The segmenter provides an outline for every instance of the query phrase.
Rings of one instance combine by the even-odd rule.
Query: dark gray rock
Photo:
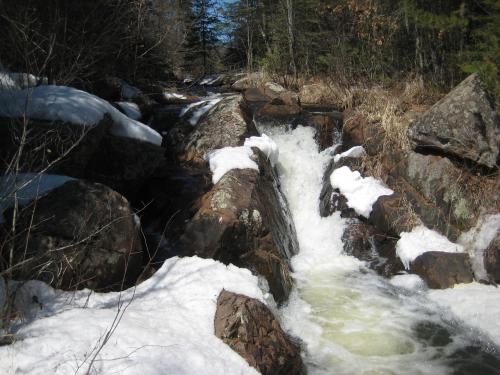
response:
[[[300,348],[282,329],[270,310],[261,301],[223,290],[217,300],[217,308],[214,321],[215,335],[223,341],[246,360],[248,364],[258,370],[262,375],[274,375],[278,374],[301,375],[306,373],[300,354]]]
[[[496,112],[493,98],[487,93],[478,75],[474,73],[462,82],[445,97],[438,102],[427,112],[410,126],[408,133],[409,137],[414,141],[419,148],[435,150],[462,159],[468,159],[480,165],[492,168],[496,165],[499,153],[500,135],[499,121]]]
[[[24,261],[21,266],[15,269],[14,277],[21,280],[36,279],[44,281],[57,288],[68,290],[87,288],[95,290],[119,290],[131,285],[141,271],[142,263],[142,246],[138,224],[134,218],[134,214],[127,200],[122,196],[104,185],[77,180],[68,182],[36,201],[21,212],[16,229],[20,237],[15,242],[15,265]]]
[[[500,283],[500,233],[497,233],[496,237],[492,241],[484,252],[484,266],[490,280],[496,283]]]
[[[431,251],[423,254],[419,256],[411,263],[410,268],[411,272],[417,274],[425,280],[429,288],[438,289],[442,289],[449,288],[459,283],[469,283],[474,280],[468,254],[464,253],[454,253]]]

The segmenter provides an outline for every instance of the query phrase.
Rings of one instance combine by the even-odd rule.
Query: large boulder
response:
[[[214,321],[215,335],[222,340],[245,359],[249,364],[264,375],[286,374],[293,375],[306,374],[305,368],[300,355],[300,348],[282,329],[270,310],[261,301],[223,290],[217,300],[217,308]]]
[[[425,280],[429,288],[436,289],[442,289],[449,288],[459,283],[471,283],[474,279],[470,263],[468,254],[464,253],[454,253],[434,251],[424,253],[416,258],[411,264],[410,268],[411,272],[417,274]]]
[[[500,134],[500,129],[493,98],[488,94],[478,75],[474,74],[463,81],[445,97],[438,102],[427,112],[410,126],[408,132],[409,136],[416,144],[417,148],[435,150],[462,159],[470,160],[482,166],[492,168],[496,165],[499,154]]]
[[[111,116],[105,115],[103,120],[93,126],[77,126],[59,121],[50,121],[31,119],[9,118],[0,118],[0,174],[12,172],[12,162],[17,157],[19,172],[43,171],[60,174],[71,175],[75,173],[83,174],[90,159],[100,147],[101,142],[112,126]]]
[[[14,243],[14,263],[21,265],[14,269],[14,277],[21,280],[36,279],[44,281],[57,288],[68,290],[87,288],[95,290],[118,290],[130,286],[141,271],[142,263],[142,248],[139,225],[127,200],[123,196],[103,185],[74,179],[55,189],[23,210],[17,220],[16,232],[19,236]]]
[[[440,156],[426,155],[410,152],[393,166],[386,168],[390,170],[387,182],[390,186],[399,187],[425,225],[446,235],[450,240],[455,241],[461,233],[474,227],[481,214],[500,212],[500,191],[498,187],[498,179],[479,176],[457,166],[448,159]]]
[[[181,122],[168,133],[167,142],[171,152],[175,153],[175,156],[181,160],[196,165],[205,165],[204,158],[208,151],[224,147],[242,145],[245,139],[250,136],[258,134],[257,130],[251,125],[250,116],[245,106],[241,95],[232,95],[224,98],[204,115],[194,128],[189,122]]]
[[[344,112],[344,120],[342,136],[343,146],[345,150],[355,146],[362,146],[365,148],[367,155],[373,156],[379,154],[383,149],[385,136],[385,132],[380,122],[374,121],[370,121],[364,117],[356,114],[352,110]]]
[[[369,220],[377,229],[380,233],[385,233],[394,237],[398,236],[403,232],[410,232],[417,223],[413,222],[413,218],[409,216],[405,206],[404,198],[399,194],[395,193],[391,195],[380,196],[373,205]]]
[[[189,222],[180,240],[180,247],[185,255],[196,255],[215,259],[248,268],[267,279],[270,289],[277,302],[283,302],[288,298],[292,285],[289,260],[298,250],[298,246],[294,226],[284,197],[278,187],[278,178],[266,157],[258,150],[254,148],[260,171],[249,169],[234,169],[225,174],[213,188],[202,197],[200,208]]]

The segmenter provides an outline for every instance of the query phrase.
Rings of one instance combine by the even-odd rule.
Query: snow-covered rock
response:
[[[139,106],[135,103],[129,102],[117,102],[116,104],[119,106],[128,117],[134,120],[140,120],[142,116]]]
[[[50,121],[60,121],[74,125],[93,126],[97,124],[108,114],[113,120],[111,131],[113,135],[136,139],[158,145],[162,144],[162,136],[151,128],[139,122],[129,118],[106,101],[86,92],[65,86],[39,86],[32,89],[0,92],[0,101],[3,105],[0,109],[0,116],[18,118],[25,116],[29,118]]]

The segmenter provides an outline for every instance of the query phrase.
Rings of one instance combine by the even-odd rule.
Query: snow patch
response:
[[[344,166],[335,170],[334,170],[330,177],[330,181],[333,188],[338,188],[340,191],[348,200],[347,205],[355,210],[358,214],[368,218],[372,210],[372,206],[380,196],[393,194],[392,190],[386,187],[379,181],[372,177],[363,178],[358,171],[352,171],[348,166]]]
[[[214,335],[214,317],[218,295],[224,289],[258,299],[265,303],[264,292],[259,289],[257,277],[248,270],[197,257],[174,258],[165,261],[163,265],[153,276],[136,287],[119,293],[95,293],[88,290],[65,292],[53,289],[41,282],[31,281],[24,284],[16,295],[16,304],[29,323],[22,324],[16,334],[20,340],[11,345],[0,347],[0,373],[53,374],[83,374],[88,372],[99,374],[141,374],[145,375],[168,374],[188,375],[197,374],[215,375],[222,374],[258,374],[244,359]],[[110,339],[97,354],[97,349],[117,316],[120,317],[120,308],[123,313]],[[34,295],[42,305],[32,303]],[[91,358],[95,355],[94,365],[89,369]]]
[[[0,92],[0,100],[3,104],[0,108],[0,116],[9,117],[21,117],[25,115],[30,118],[52,121],[60,121],[78,125],[90,126],[95,125],[103,119],[105,114],[110,115],[113,120],[112,135],[130,138],[152,143],[156,145],[161,145],[162,137],[158,132],[147,126],[126,116],[106,101],[86,92],[65,86],[39,86],[32,89]]]
[[[215,75],[213,76],[209,76],[202,79],[199,84],[202,85],[211,86],[215,84],[220,82],[223,78],[225,76],[221,75]]]
[[[414,261],[419,256],[426,252],[435,251],[455,253],[465,251],[461,245],[450,242],[446,237],[435,231],[429,229],[422,225],[416,227],[410,232],[402,232],[396,246],[396,253],[407,270],[410,268],[410,263]]]
[[[38,77],[34,75],[27,73],[0,72],[0,91],[7,90],[18,90],[37,86],[39,84],[47,84],[48,82],[47,77]]]
[[[29,173],[15,175],[11,174],[0,177],[0,223],[4,222],[3,212],[14,206],[16,199],[19,205],[23,206],[34,200],[44,196],[52,190],[60,186],[69,181],[75,180],[74,178],[60,175],[43,174]]]
[[[277,144],[270,138],[265,134],[260,135],[262,136],[253,136],[245,140],[244,146],[249,147],[257,147],[266,155],[270,162],[273,167],[276,163],[279,156],[279,150]]]
[[[345,157],[358,158],[362,157],[366,155],[366,152],[363,146],[356,146],[340,154],[335,155],[334,158],[334,162],[338,162],[341,159]]]
[[[217,104],[223,99],[220,95],[213,95],[207,99],[192,103],[185,107],[180,113],[179,117],[184,117],[187,113],[192,111],[191,118],[187,121],[193,126],[197,125],[201,117]]]
[[[163,94],[164,96],[167,100],[174,99],[187,100],[187,97],[181,94],[175,93],[164,92]]]
[[[250,158],[253,154],[252,148],[242,146],[238,147],[227,147],[209,152],[207,156],[212,174],[212,180],[214,185],[221,179],[224,174],[233,169],[250,169],[259,170],[258,165]]]
[[[120,107],[125,113],[128,117],[134,120],[139,120],[142,116],[141,112],[138,105],[136,103],[128,102],[117,102],[116,104],[120,106]]]

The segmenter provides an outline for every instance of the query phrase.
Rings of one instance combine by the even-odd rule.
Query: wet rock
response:
[[[87,288],[95,290],[119,290],[131,285],[140,272],[142,264],[142,246],[138,227],[132,210],[128,202],[124,197],[103,185],[78,180],[68,182],[41,198],[21,212],[16,230],[20,237],[15,243],[15,264],[25,261],[22,266],[16,269],[14,277],[21,280],[36,279],[44,281],[57,288],[68,290]]]
[[[287,336],[272,313],[261,301],[223,290],[217,300],[217,308],[214,321],[215,335],[222,340],[245,359],[248,363],[263,375],[286,374],[294,375],[307,373],[300,355],[300,347]]]
[[[496,283],[500,283],[500,233],[498,233],[493,241],[492,241],[484,252],[484,263],[485,269],[490,279]]]
[[[259,121],[280,120],[290,120],[300,115],[302,111],[299,105],[293,104],[287,104],[280,100],[282,99],[273,99],[275,100],[264,105],[257,113],[257,117]]]
[[[370,268],[374,270],[381,275],[387,277],[393,276],[404,269],[404,267],[400,260],[396,255],[395,248],[397,239],[389,237],[382,233],[378,233],[376,227],[356,219],[349,219],[346,224],[346,228],[342,236],[343,248],[344,252],[366,262]]]
[[[316,131],[315,138],[321,151],[336,144],[340,143],[341,139],[342,119],[342,114],[339,112],[328,112],[324,113],[318,113],[312,114],[306,113],[302,116],[294,121],[292,125],[312,126]]]
[[[343,144],[345,150],[358,145],[363,146],[369,156],[374,156],[381,152],[383,148],[383,144],[385,136],[385,132],[381,126],[381,124],[377,122],[371,122],[359,115],[354,115],[349,111],[344,112],[343,139]]]
[[[223,147],[236,146],[242,145],[246,138],[258,134],[250,119],[250,115],[240,95],[235,95],[226,97],[214,107],[200,120],[198,124],[194,127],[188,123],[180,123],[170,131],[167,137],[167,145],[171,152],[175,153],[178,159],[197,166],[205,165],[204,157],[209,151]]]
[[[412,273],[417,274],[425,280],[429,288],[438,289],[443,289],[451,287],[459,283],[469,283],[473,281],[473,275],[468,254],[464,253],[454,253],[431,251],[418,256],[411,264],[410,268]]]
[[[473,74],[463,81],[445,97],[438,102],[427,112],[410,126],[408,133],[409,137],[414,141],[419,149],[437,150],[441,153],[452,155],[461,159],[468,159],[480,165],[492,168],[496,165],[499,153],[500,135],[499,121],[496,112],[493,98],[487,93],[482,82],[477,74]]]
[[[263,275],[267,280],[274,298],[281,303],[287,299],[292,285],[289,260],[298,250],[295,231],[286,200],[279,189],[277,176],[263,153],[254,148],[257,155],[260,172],[250,169],[232,170],[225,174],[213,188],[201,198],[200,208],[189,222],[180,240],[180,247],[185,255],[196,255],[215,259],[247,268],[258,274]]]
[[[168,105],[164,105],[155,107],[152,112],[151,127],[162,134],[165,134],[176,125],[179,120],[182,111],[186,105],[184,104],[172,104]]]

